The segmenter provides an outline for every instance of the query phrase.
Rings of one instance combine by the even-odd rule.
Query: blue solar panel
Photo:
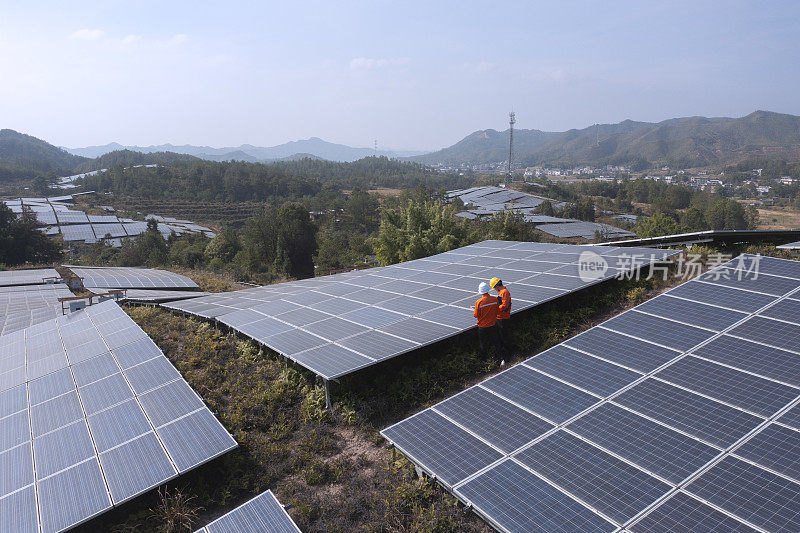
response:
[[[631,383],[642,376],[641,374],[604,361],[577,351],[563,345],[559,345],[544,352],[526,361],[525,365],[530,366],[555,377],[601,396],[607,396]]]
[[[587,408],[598,401],[596,397],[542,374],[523,365],[519,365],[484,382],[482,386],[550,420],[558,423],[563,422]]]
[[[672,297],[668,295],[661,295],[638,306],[636,310],[705,328],[721,331],[748,316],[746,313],[739,312]]]
[[[474,505],[482,513],[505,530],[515,533],[608,533],[616,530],[616,526],[609,522],[539,478],[512,460],[507,460],[460,487],[457,491],[459,495]]]
[[[591,411],[568,425],[568,429],[616,454],[673,483],[679,483],[719,454],[718,450],[706,444],[615,405],[607,403]]]
[[[657,373],[656,377],[705,395],[764,416],[771,416],[785,406],[800,393],[797,389],[697,358],[689,356],[673,363]]]
[[[791,429],[775,424],[770,424],[737,449],[734,454],[770,469],[800,481],[800,436],[800,431]]]
[[[484,468],[502,457],[502,454],[466,431],[453,424],[437,413],[430,411],[424,411],[403,424],[388,428],[383,431],[384,436],[392,442],[402,442],[404,452],[429,471],[434,472],[438,479],[451,486]]]
[[[717,532],[738,533],[756,533],[756,529],[748,526],[684,493],[678,492],[653,510],[629,529],[635,533],[650,533],[699,532],[708,533]]]
[[[711,337],[715,333],[703,329],[674,322],[631,310],[603,323],[603,327],[633,336],[665,346],[679,350],[687,350]]]
[[[480,387],[473,387],[435,406],[436,411],[448,417],[505,452],[510,453],[535,438],[553,428],[553,425]]]
[[[768,531],[785,532],[800,532],[800,505],[796,505],[800,498],[800,485],[773,474],[736,458],[728,456],[686,487],[687,491],[726,511]]]
[[[633,369],[643,372],[649,372],[659,367],[678,356],[679,352],[601,328],[593,328],[564,342],[564,345],[576,348]]]
[[[792,324],[762,317],[755,316],[731,330],[729,334],[761,343],[795,351],[800,351],[800,325]]]
[[[564,431],[558,431],[516,455],[517,459],[538,474],[577,497],[602,513],[620,523],[624,523],[669,491],[670,486],[665,483]]]
[[[690,392],[653,379],[648,379],[615,398],[615,402],[713,444],[724,447],[731,445],[761,423],[763,419]]]
[[[669,296],[676,296],[700,302],[746,312],[754,312],[776,299],[772,296],[748,292],[722,286],[691,281],[677,287],[669,291]]]
[[[723,335],[694,351],[695,355],[759,375],[794,385],[800,387],[800,359],[795,354],[754,342]]]

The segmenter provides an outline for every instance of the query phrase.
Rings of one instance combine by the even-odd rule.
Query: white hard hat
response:
[[[478,293],[481,294],[487,294],[490,292],[490,288],[488,284],[485,282],[481,282],[478,288]]]

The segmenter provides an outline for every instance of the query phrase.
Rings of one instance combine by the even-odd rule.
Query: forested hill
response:
[[[436,172],[415,163],[401,162],[383,157],[369,157],[350,163],[306,159],[269,164],[238,162],[214,162],[202,160],[180,161],[155,167],[111,168],[106,172],[86,177],[82,183],[83,189],[101,192],[110,192],[147,199],[173,199],[226,202],[294,200],[324,192],[324,188],[343,189],[361,188],[368,189],[387,187],[392,188],[412,188],[423,185],[436,189],[465,187],[472,184],[472,178]]]
[[[627,120],[617,124],[606,124],[560,132],[544,132],[537,130],[514,130],[515,159],[519,165],[528,166],[541,164],[602,166],[607,164],[626,165],[643,168],[653,165],[669,165],[674,168],[736,163],[747,158],[760,157],[794,160],[800,159],[800,117],[764,111],[757,111],[741,118],[716,118],[694,117],[672,119],[657,123],[637,122]],[[473,133],[452,146],[436,152],[411,158],[410,160],[429,165],[441,164],[448,165],[500,163],[508,159],[508,131],[483,130]]]
[[[84,157],[74,155],[35,137],[17,132],[10,129],[0,129],[0,179],[31,177],[61,172],[70,172],[79,165],[89,160]]]

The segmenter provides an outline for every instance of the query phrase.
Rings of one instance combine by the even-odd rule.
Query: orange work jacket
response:
[[[477,326],[481,328],[491,327],[495,325],[498,311],[498,304],[497,297],[486,294],[476,301],[474,311],[474,316],[477,320]]]
[[[508,289],[504,286],[498,291],[498,296],[500,300],[498,309],[497,318],[499,320],[506,319],[510,319],[511,299],[510,293]]]

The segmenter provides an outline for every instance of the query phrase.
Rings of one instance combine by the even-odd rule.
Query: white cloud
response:
[[[131,34],[126,36],[122,39],[122,44],[126,45],[130,45],[135,43],[141,41],[141,36],[139,35],[135,35]]]
[[[170,43],[174,45],[178,45],[184,43],[188,40],[188,36],[185,34],[176,34],[171,38]]]
[[[358,58],[353,58],[350,62],[350,66],[351,70],[372,70],[386,67],[407,65],[411,61],[410,58],[372,58],[360,57]]]
[[[69,36],[70,39],[79,40],[97,40],[103,37],[106,33],[102,30],[96,29],[81,29],[76,31]]]

